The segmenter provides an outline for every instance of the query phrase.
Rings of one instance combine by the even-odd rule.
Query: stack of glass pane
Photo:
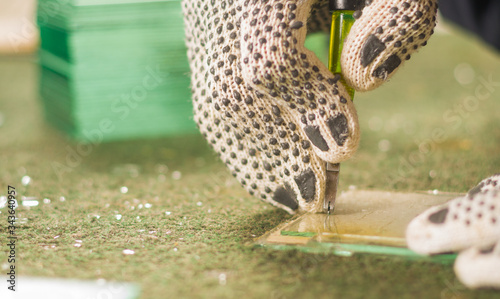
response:
[[[187,60],[180,0],[40,0],[38,7],[38,22],[41,34],[40,64],[41,68],[40,90],[47,120],[71,136],[82,141],[100,141],[96,136],[102,136],[102,141],[189,133],[195,131],[189,85],[189,68]]]

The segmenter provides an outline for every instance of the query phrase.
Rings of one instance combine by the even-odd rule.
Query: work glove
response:
[[[418,253],[426,255],[460,251],[455,263],[455,271],[459,279],[467,286],[471,288],[488,287],[500,288],[500,173],[480,182],[477,186],[470,190],[465,196],[454,199],[443,205],[430,208],[412,221],[407,228],[406,237],[409,248]]]
[[[339,76],[331,73],[312,52],[303,46],[308,32],[329,31],[331,19],[327,0],[183,0],[186,36],[191,71],[194,117],[200,131],[240,183],[253,195],[291,213],[298,211],[321,211],[326,187],[326,162],[337,163],[350,158],[358,147],[360,133],[355,107]],[[341,63],[344,78],[350,86],[357,90],[370,90],[387,81],[411,54],[426,43],[435,26],[437,5],[435,0],[374,0],[362,10],[355,13],[356,20],[344,46]]]

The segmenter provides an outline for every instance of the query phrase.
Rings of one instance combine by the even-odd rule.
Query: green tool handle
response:
[[[341,65],[340,63],[341,55],[345,39],[349,33],[352,26],[355,20],[353,16],[354,10],[336,10],[332,12],[332,20],[330,41],[329,64],[329,70],[333,73],[342,75]],[[341,77],[341,81],[346,88],[352,100],[354,96],[354,89],[353,89],[347,85],[343,77]]]

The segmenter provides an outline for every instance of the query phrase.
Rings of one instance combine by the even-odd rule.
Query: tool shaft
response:
[[[338,184],[339,178],[340,164],[338,163],[334,164],[330,163],[326,163],[326,183],[327,187],[325,193],[325,199],[323,205],[323,212],[330,214],[334,210],[337,193]]]

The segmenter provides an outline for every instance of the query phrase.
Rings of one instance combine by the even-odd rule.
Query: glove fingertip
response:
[[[493,288],[500,288],[500,273],[498,270],[500,267],[500,242],[486,247],[474,247],[460,253],[455,261],[454,270],[457,276],[462,283],[469,288],[474,289],[486,287]]]
[[[343,50],[341,62],[344,77],[349,85],[358,91],[368,91],[377,88],[395,74],[396,70],[402,66],[404,62],[410,59],[412,54],[425,45],[432,34],[436,23],[437,4],[434,0],[404,2],[393,0],[379,0],[364,8],[362,15],[353,25],[351,32],[346,40]]]

